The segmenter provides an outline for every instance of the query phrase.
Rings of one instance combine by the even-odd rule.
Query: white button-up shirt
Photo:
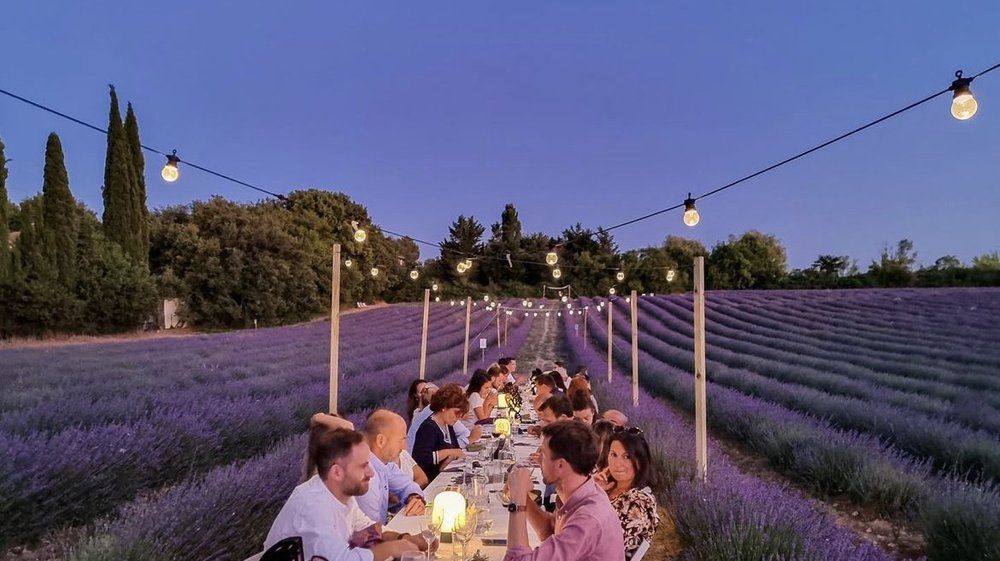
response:
[[[414,493],[424,497],[422,490],[413,480],[412,471],[408,474],[404,473],[399,466],[392,463],[387,464],[382,462],[373,452],[369,460],[375,474],[369,482],[368,492],[364,495],[357,497],[358,506],[366,516],[383,524],[388,523],[388,502],[390,493],[395,494],[405,504],[407,498]]]
[[[349,498],[346,504],[342,503],[332,494],[317,474],[296,487],[276,518],[267,536],[264,546],[265,550],[282,539],[297,536],[302,537],[305,559],[311,559],[316,556],[332,561],[374,561],[371,550],[351,547],[349,542],[353,533],[366,529],[375,523],[360,510],[354,497]]]

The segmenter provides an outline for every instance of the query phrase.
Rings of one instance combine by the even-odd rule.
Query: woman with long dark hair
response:
[[[651,465],[652,458],[649,446],[641,430],[636,427],[615,427],[608,437],[600,458],[594,480],[606,491],[611,502],[618,514],[623,529],[627,560],[645,540],[651,540],[660,522],[654,490],[657,486],[655,473]]]

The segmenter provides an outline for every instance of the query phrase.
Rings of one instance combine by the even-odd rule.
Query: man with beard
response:
[[[301,537],[305,559],[316,561],[368,561],[398,558],[403,552],[427,549],[421,537],[381,531],[381,527],[361,512],[355,498],[367,492],[373,472],[370,462],[371,452],[362,433],[344,428],[332,429],[322,425],[314,425],[310,431],[308,458],[316,467],[317,473],[295,488],[273,523],[265,542],[265,549],[287,537]]]
[[[508,486],[511,499],[508,527],[508,549],[503,561],[625,561],[623,531],[617,515],[606,494],[590,476],[599,458],[598,442],[590,428],[575,420],[561,420],[547,425],[542,431],[540,462],[543,482],[547,485],[554,485],[558,496],[555,514],[549,514],[536,505],[529,497],[529,492],[533,487],[530,468],[517,467],[508,475]],[[528,545],[527,525],[529,521],[543,543],[533,550]]]

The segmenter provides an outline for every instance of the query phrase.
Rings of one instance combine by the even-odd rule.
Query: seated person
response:
[[[573,417],[589,426],[593,424],[596,412],[593,401],[584,392],[578,392],[572,396],[570,401],[573,409]]]
[[[573,396],[578,393],[585,393],[594,405],[595,412],[599,410],[596,398],[593,396],[590,383],[588,379],[581,376],[579,376],[572,379],[568,389],[567,394],[571,400]]]
[[[552,377],[547,374],[541,374],[535,378],[535,388],[536,396],[533,402],[533,408],[539,412],[541,404],[554,394],[556,386]]]
[[[538,425],[529,428],[528,433],[536,436],[540,434],[542,429],[547,425],[558,420],[573,419],[573,410],[570,402],[564,395],[553,395],[542,403],[538,409],[538,417],[539,421]]]
[[[617,410],[612,409],[604,412],[600,417],[600,418],[609,422],[617,426],[627,426],[629,422],[629,418],[623,413]]]
[[[429,406],[430,400],[439,389],[434,383],[428,383],[422,394],[426,401],[427,405],[417,411],[414,416],[407,433],[407,448],[411,457],[413,452],[413,447],[417,431],[423,422],[433,413]],[[475,426],[470,429],[463,423],[456,423],[453,427],[458,437],[460,447],[464,449],[471,443],[477,442],[483,435],[482,427]]]
[[[451,460],[464,457],[455,429],[455,424],[462,424],[458,421],[468,409],[468,401],[462,388],[457,384],[448,384],[435,393],[430,402],[431,415],[419,426],[415,436],[412,457],[432,481]]]
[[[630,558],[643,541],[652,539],[659,523],[656,498],[653,492],[655,474],[652,468],[650,449],[641,431],[637,427],[617,428],[610,435],[602,453],[594,480],[607,494],[620,520],[624,534],[626,558]]]
[[[547,374],[553,379],[556,388],[559,392],[563,393],[567,393],[568,389],[565,381],[561,375],[556,371],[552,371]]]
[[[547,425],[542,431],[541,468],[543,483],[556,486],[557,505],[555,514],[546,513],[530,499],[529,493],[533,488],[530,468],[516,467],[508,477],[511,502],[508,526],[508,549],[503,561],[623,561],[625,553],[623,534],[619,519],[606,494],[590,476],[598,460],[599,454],[595,437],[590,428],[576,421],[563,420]],[[529,521],[542,543],[533,550],[529,547],[527,525]]]
[[[506,384],[506,376],[502,368],[499,364],[493,363],[487,370],[487,376],[490,380],[493,387],[493,391],[498,392],[502,390]]]
[[[310,425],[310,429],[321,427],[325,427],[331,430],[339,428],[345,428],[350,430],[354,430],[354,426],[352,422],[335,414],[317,413],[311,417]],[[304,454],[303,467],[303,471],[300,479],[300,483],[304,483],[317,473],[317,468],[310,455],[308,446]]]
[[[423,489],[429,484],[429,480],[426,475],[413,458],[405,447],[400,453],[398,461],[396,463],[404,473],[411,473],[414,481]]]
[[[514,384],[518,383],[515,372],[516,372],[516,357],[503,357],[498,360],[498,364],[503,370],[505,384],[509,383]]]
[[[365,423],[363,433],[371,452],[370,462],[374,475],[370,480],[367,492],[357,499],[359,508],[366,516],[383,524],[388,523],[389,494],[402,498],[404,515],[422,515],[426,503],[421,487],[413,480],[412,471],[404,473],[396,463],[406,443],[406,424],[402,417],[395,413],[384,409],[377,409],[370,414]]]
[[[470,412],[462,419],[469,427],[477,422],[492,418],[493,409],[498,405],[499,395],[494,389],[493,383],[486,370],[475,370],[466,391],[466,395],[469,402]]]
[[[367,492],[372,472],[369,462],[371,453],[361,433],[345,428],[332,429],[320,423],[311,426],[308,453],[309,462],[316,466],[317,473],[295,488],[273,523],[264,543],[265,550],[285,538],[301,536],[305,559],[321,558],[332,560],[369,561],[398,557],[407,551],[426,550],[427,545],[421,537],[381,531],[380,526],[370,519],[359,509],[355,498]],[[379,537],[378,543],[372,543],[371,537]],[[370,544],[368,549],[360,548],[361,544]]]
[[[425,405],[421,397],[429,383],[422,379],[417,379],[412,382],[408,390],[406,411],[408,423],[412,423],[414,414]]]

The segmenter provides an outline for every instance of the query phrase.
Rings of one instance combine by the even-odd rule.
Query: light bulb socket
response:
[[[689,192],[688,198],[684,200],[685,211],[696,210],[695,205],[695,200]]]
[[[181,160],[177,155],[177,151],[173,149],[172,154],[166,155],[167,161],[166,166],[177,167]]]

